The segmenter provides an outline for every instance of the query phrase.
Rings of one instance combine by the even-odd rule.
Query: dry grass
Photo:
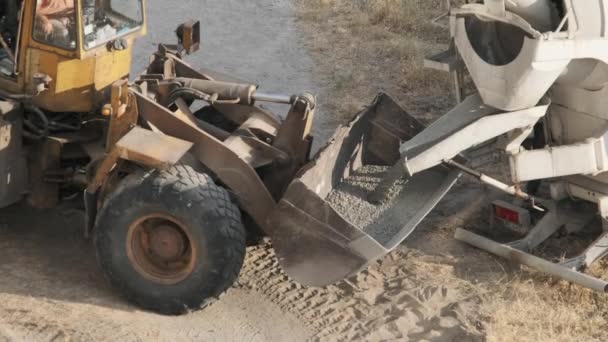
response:
[[[325,107],[325,111],[333,111],[339,119],[349,118],[362,106],[369,103],[378,89],[384,89],[399,99],[408,111],[426,121],[436,118],[452,106],[451,85],[446,74],[423,69],[423,56],[446,49],[448,30],[431,23],[431,19],[445,11],[442,0],[299,0],[300,26],[305,34],[305,40],[317,64],[316,77],[322,81],[326,92],[320,95],[320,101]],[[492,270],[490,275],[480,281],[464,277],[478,293],[475,315],[472,319],[488,341],[608,341],[608,299],[604,296],[564,282],[556,282],[536,272],[511,270],[507,265],[502,271]],[[484,253],[478,254],[469,248],[458,255],[458,263],[464,263],[469,267],[483,269],[498,262]],[[608,278],[608,268],[603,265],[599,271],[604,278]]]
[[[343,0],[301,0],[303,5],[310,14],[316,11],[349,10],[356,12],[358,11],[364,14],[371,25],[381,25],[385,28],[395,32],[399,32],[409,34],[424,34],[425,36],[437,39],[445,32],[437,26],[430,23],[430,19],[436,14],[440,13],[444,9],[442,5],[446,1],[440,0],[357,0],[353,1]]]
[[[557,283],[543,282],[537,277],[529,277],[523,276],[512,281],[487,295],[483,300],[482,310],[487,319],[485,324],[486,338],[490,341],[556,341],[570,342],[575,341],[606,341],[606,336],[605,328],[607,323],[605,315],[607,303],[603,295],[597,294],[585,289],[563,282]]]
[[[448,36],[447,29],[431,23],[432,19],[445,11],[440,0],[417,0],[413,1],[397,0],[356,1],[338,0],[299,0],[299,13],[302,28],[307,32],[306,42],[318,62],[318,72],[330,93],[320,95],[322,102],[340,118],[349,118],[364,105],[370,102],[376,92],[381,89],[386,90],[404,103],[409,111],[430,120],[430,113],[448,108],[450,104],[450,85],[447,75],[423,69],[424,56],[445,48]]]

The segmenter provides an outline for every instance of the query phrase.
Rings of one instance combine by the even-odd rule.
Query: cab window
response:
[[[63,49],[72,50],[76,49],[76,30],[75,7],[74,0],[37,0],[36,5],[35,21],[34,26],[34,39],[38,41],[49,45],[58,47]]]
[[[142,0],[83,0],[82,7],[84,48],[88,50],[102,45],[108,42],[135,31],[139,30],[143,24],[143,5]]]
[[[15,70],[15,56],[17,49],[17,43],[19,30],[20,10],[22,4],[22,0],[4,0],[0,2],[0,76],[14,76]]]

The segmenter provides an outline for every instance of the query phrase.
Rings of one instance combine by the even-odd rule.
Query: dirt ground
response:
[[[181,317],[166,317],[140,311],[129,304],[106,283],[97,266],[91,244],[83,239],[83,214],[68,207],[50,211],[37,211],[17,206],[0,211],[0,323],[0,340],[13,341],[117,341],[305,341],[314,335],[314,329],[255,290],[245,286],[238,286],[232,289],[219,301],[204,311]],[[142,70],[158,42],[176,42],[174,31],[178,24],[189,18],[202,20],[203,42],[202,51],[188,59],[196,66],[211,68],[259,83],[264,90],[285,92],[318,91],[312,82],[312,62],[301,43],[295,25],[295,9],[289,2],[230,0],[202,1],[185,0],[181,2],[150,0],[148,10],[150,35],[137,43],[133,63],[135,71]]]
[[[494,238],[516,240],[516,233],[490,228],[488,202],[502,196],[464,178],[449,194],[398,250],[357,277],[337,286],[345,298],[355,301],[346,322],[325,325],[317,337],[332,340],[347,340],[356,337],[364,340],[497,341],[606,341],[607,297],[511,264],[453,240],[454,230],[460,227],[476,231]],[[337,118],[347,119],[380,89],[386,90],[398,100],[409,113],[428,123],[451,108],[453,104],[448,77],[440,73],[423,69],[422,64],[423,57],[447,48],[447,26],[430,22],[446,11],[443,0],[380,0],[374,1],[300,0],[298,10],[299,26],[306,37],[305,41],[316,63],[315,76],[321,87],[322,101]],[[592,224],[581,233],[568,236],[561,232],[539,247],[536,252],[557,262],[578,253],[599,234],[599,224]],[[604,261],[588,271],[605,279],[608,272]],[[496,173],[496,168],[492,167],[485,171]],[[498,172],[497,176],[504,177],[504,172]]]
[[[167,317],[139,311],[125,302],[121,296],[110,288],[98,270],[91,244],[82,239],[83,217],[81,212],[68,208],[49,211],[34,211],[28,208],[16,207],[1,211],[0,248],[2,252],[0,287],[0,338],[9,341],[87,341],[96,340],[113,341],[117,340],[130,341],[150,340],[169,341],[211,341],[242,340],[255,341],[284,340],[294,336],[304,340],[312,333],[292,315],[285,314],[275,305],[251,291],[237,288],[230,290],[224,298],[206,310],[181,317]]]
[[[485,204],[498,195],[474,183],[463,181],[452,191],[403,246],[358,275],[328,288],[307,288],[290,281],[281,271],[270,244],[249,249],[239,281],[222,299],[205,310],[180,317],[167,317],[141,311],[129,304],[105,282],[97,267],[91,244],[82,239],[83,213],[66,207],[50,211],[36,211],[20,206],[0,210],[0,340],[13,341],[157,340],[162,341],[464,341],[608,341],[606,331],[608,302],[603,296],[521,269],[452,240],[455,227],[485,230],[489,224]],[[174,42],[173,28],[185,18],[201,19],[203,31],[202,51],[188,59],[196,67],[208,67],[259,83],[262,90],[292,93],[307,91],[321,95],[315,132],[323,142],[336,125],[368,102],[379,88],[389,89],[413,114],[428,122],[452,104],[445,76],[422,73],[417,62],[422,53],[442,48],[443,40],[436,38],[442,31],[432,27],[405,26],[397,30],[387,28],[384,17],[374,18],[350,9],[297,7],[289,0],[257,0],[171,1],[149,0],[150,35],[137,43],[133,69],[141,70],[158,42]],[[413,31],[414,39],[399,30]],[[321,5],[331,0],[318,0]]]

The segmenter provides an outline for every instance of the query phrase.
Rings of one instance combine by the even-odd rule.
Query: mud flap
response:
[[[408,114],[387,94],[381,93],[370,107],[361,113],[347,125],[338,129],[327,146],[318,153],[315,159],[303,168],[291,184],[270,219],[271,237],[281,265],[288,275],[300,283],[311,286],[325,286],[343,279],[359,271],[373,261],[387,254],[401,244],[453,186],[461,174],[457,171],[440,166],[418,174],[410,179],[399,196],[391,201],[391,207],[382,214],[398,218],[403,225],[390,239],[378,240],[346,220],[325,201],[332,190],[352,173],[364,165],[394,165],[400,158],[399,146],[423,130],[424,126]]]

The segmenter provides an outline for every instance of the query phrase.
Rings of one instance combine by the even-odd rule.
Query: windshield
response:
[[[34,39],[44,43],[66,49],[72,50],[76,48],[76,25],[74,0],[37,0],[36,5],[36,11],[34,29]]]
[[[85,49],[91,49],[99,46],[126,34],[138,30],[143,23],[143,7],[142,0],[82,0],[82,9],[84,45]]]

